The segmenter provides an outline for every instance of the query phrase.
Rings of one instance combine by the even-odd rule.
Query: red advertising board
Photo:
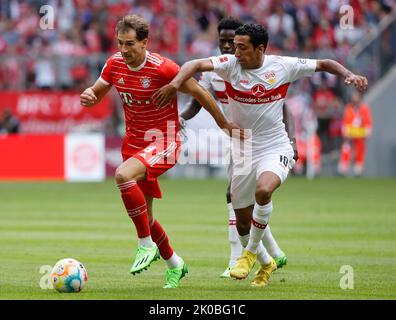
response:
[[[7,108],[11,110],[16,117],[21,121],[21,131],[24,133],[66,133],[82,127],[86,130],[93,130],[101,128],[104,119],[108,118],[111,114],[110,105],[110,100],[107,96],[97,105],[91,108],[81,107],[79,97],[80,93],[50,92],[41,91],[37,92],[0,92],[0,110]]]
[[[0,180],[64,180],[64,135],[0,135]]]

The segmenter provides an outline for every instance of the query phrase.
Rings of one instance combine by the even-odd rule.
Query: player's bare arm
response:
[[[173,80],[168,84],[164,86],[154,93],[152,97],[153,101],[161,108],[171,102],[176,96],[177,91],[187,79],[191,78],[196,72],[200,72],[213,71],[214,67],[212,61],[209,59],[197,59],[186,62],[181,68],[179,72]]]
[[[321,60],[317,60],[317,65],[316,72],[323,71],[331,73],[344,78],[344,83],[348,85],[353,85],[360,91],[365,91],[368,86],[368,82],[367,78],[361,75],[356,75],[339,63],[333,60],[329,59],[325,59]]]
[[[101,100],[107,93],[111,88],[111,85],[108,85],[104,83],[98,79],[93,86],[86,89],[84,91],[80,96],[80,103],[82,106],[89,107],[93,106],[100,102]]]
[[[294,153],[293,159],[296,161],[298,160],[298,153],[295,135],[294,117],[289,109],[285,103],[283,106],[283,123],[284,121],[286,131],[289,139],[292,144],[293,149]]]
[[[196,116],[199,112],[201,110],[202,106],[196,99],[193,99],[193,100],[188,106],[180,115],[184,120],[189,120]]]
[[[186,81],[179,87],[179,91],[185,93],[190,94],[209,112],[216,122],[219,127],[227,132],[230,136],[239,137],[243,140],[245,137],[245,133],[240,127],[233,123],[228,121],[220,110],[215,100],[211,94],[207,90],[200,86],[196,80],[191,78]]]

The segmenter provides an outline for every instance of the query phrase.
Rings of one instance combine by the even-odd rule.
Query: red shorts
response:
[[[121,150],[123,159],[125,161],[132,157],[137,159],[145,165],[147,170],[145,179],[141,180],[137,182],[140,188],[144,194],[157,198],[161,198],[162,194],[160,188],[157,178],[171,168],[177,163],[178,156],[180,152],[181,145],[181,141],[166,141],[154,142],[143,148],[136,148],[125,139]]]

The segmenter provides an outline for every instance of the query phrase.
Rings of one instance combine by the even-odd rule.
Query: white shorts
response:
[[[282,184],[286,179],[290,170],[294,166],[293,155],[294,155],[292,147],[290,145],[286,145],[285,147],[274,150],[267,151],[258,155],[253,155],[251,170],[247,174],[241,175],[233,175],[231,182],[231,193],[233,208],[236,209],[245,208],[255,204],[255,194],[257,181],[261,174],[266,171],[272,172],[278,176]]]

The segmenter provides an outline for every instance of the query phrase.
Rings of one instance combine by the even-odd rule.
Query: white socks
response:
[[[166,264],[167,264],[168,268],[176,268],[181,267],[183,261],[174,251],[172,255],[169,259],[165,260]]]
[[[232,203],[228,203],[227,206],[228,206],[229,214],[229,229],[228,227],[229,234],[230,250],[230,254],[229,267],[233,267],[236,263],[237,258],[241,257],[242,251],[242,246],[238,237],[238,233],[236,227],[236,220],[235,213],[232,206]]]
[[[262,242],[260,242],[257,249],[257,259],[261,265],[266,265],[270,263],[270,256],[264,246]],[[243,236],[239,235],[240,243],[241,241],[242,246],[246,246],[248,244],[249,240],[249,234],[247,234]]]
[[[273,208],[272,201],[267,204],[262,206],[258,205],[260,204],[255,203],[253,211],[253,215],[251,227],[250,232],[250,236],[249,241],[246,247],[247,250],[254,253],[257,253],[257,249],[262,238],[263,238],[265,229],[269,221]]]
[[[281,249],[280,248],[274,238],[271,232],[270,226],[268,224],[266,228],[265,227],[264,235],[262,241],[269,254],[273,257],[279,257],[282,253]]]
[[[149,248],[153,247],[155,244],[152,240],[151,236],[146,236],[148,237],[140,238],[138,240],[139,246],[143,246]]]

